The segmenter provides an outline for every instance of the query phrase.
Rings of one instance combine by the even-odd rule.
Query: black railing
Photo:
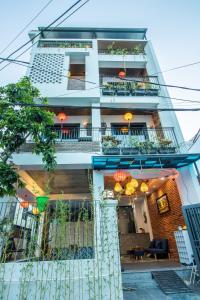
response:
[[[117,78],[117,75],[112,77],[110,76],[102,76],[100,82],[103,86],[102,90],[102,94],[106,96],[114,95],[119,96],[157,96],[159,93],[158,77],[157,76],[135,77],[126,77],[124,81],[119,78]]]
[[[32,261],[37,260],[41,261],[54,260],[89,259],[94,257],[94,226],[93,222],[94,218],[92,201],[77,201],[67,200],[65,201],[50,201],[44,212],[38,215],[33,214],[34,203],[32,203],[26,208],[22,208],[19,202],[0,202],[0,263],[12,261]]]
[[[172,127],[156,128],[136,127],[132,124],[128,125],[126,123],[124,124],[117,125],[110,128],[106,127],[98,128],[82,128],[74,127],[55,128],[56,133],[58,142],[71,142],[69,141],[78,142],[95,142],[99,143],[102,147],[104,153],[111,151],[108,149],[115,149],[116,154],[125,154],[126,152],[137,153],[164,153],[174,153],[179,151],[179,147],[174,130]]]

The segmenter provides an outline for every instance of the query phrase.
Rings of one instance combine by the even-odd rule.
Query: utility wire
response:
[[[157,75],[163,73],[176,70],[184,68],[195,65],[200,64],[200,61],[199,61],[192,63],[184,65],[183,65],[169,69],[164,70],[156,73],[151,74],[151,76]]]
[[[36,15],[29,21],[17,35],[5,46],[0,53],[0,55],[4,52],[17,40],[19,36],[21,36],[22,33],[32,24],[45,9],[55,0],[51,0],[49,1],[48,1]]]
[[[69,78],[71,77],[63,74],[60,74],[43,69],[31,66],[29,66],[29,62],[19,60],[2,58],[0,56],[0,59],[12,62],[21,66],[26,67],[31,69],[35,69],[39,71],[42,71],[51,75],[59,75],[65,78]],[[93,84],[96,84],[97,86],[80,91],[71,92],[63,94],[57,95],[56,97],[68,96],[74,94],[82,92],[89,90],[92,90],[98,88],[103,88],[104,86],[105,85],[100,85],[96,83],[89,81],[84,80],[76,78],[72,79],[75,80],[86,82]],[[170,99],[183,102],[196,103],[200,104],[200,101],[197,100],[185,99],[178,98],[166,96],[160,95],[158,95],[158,97],[166,99]]]
[[[58,21],[71,10],[78,4],[83,0],[78,0],[63,13],[52,22],[46,27],[42,29],[39,30],[39,33],[34,36],[28,41],[18,48],[7,57],[7,59],[11,57],[12,55],[16,53],[22,49],[27,45],[30,43],[37,37],[46,30],[48,29],[53,30],[54,28],[51,29],[50,27],[56,23]],[[90,0],[87,0],[73,12],[67,17],[62,21],[58,24],[60,25],[63,22],[78,10]],[[37,43],[37,41],[33,44],[19,55],[14,59],[16,59],[20,57],[31,48],[32,48],[35,43]],[[1,71],[7,67],[11,62],[7,64],[7,65],[0,69],[0,71]],[[1,64],[3,61],[0,62],[0,63]]]

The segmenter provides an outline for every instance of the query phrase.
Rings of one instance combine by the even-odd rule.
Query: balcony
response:
[[[55,41],[49,40],[40,40],[38,46],[40,48],[72,48],[74,49],[79,48],[77,49],[84,48],[92,48],[92,42],[90,41],[59,41],[53,40]]]
[[[57,152],[72,152],[76,153],[79,152],[84,153],[101,152],[105,155],[129,155],[152,154],[171,154],[179,152],[179,148],[173,128],[162,128],[154,129],[130,126],[125,124],[123,125],[117,125],[110,128],[106,127],[98,128],[84,128],[74,127],[54,128],[57,137],[56,140],[56,148]],[[34,145],[30,140],[21,148],[21,152],[31,152]]]
[[[141,77],[126,77],[126,81],[122,81],[121,79],[113,77],[103,76],[102,77],[101,82],[103,86],[102,91],[102,95],[105,96],[158,96],[159,94],[158,80],[157,76]]]

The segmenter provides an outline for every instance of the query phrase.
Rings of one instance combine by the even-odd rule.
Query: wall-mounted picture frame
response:
[[[167,194],[163,194],[163,195],[156,199],[157,206],[159,214],[163,214],[169,211],[170,211],[170,207],[168,199]]]

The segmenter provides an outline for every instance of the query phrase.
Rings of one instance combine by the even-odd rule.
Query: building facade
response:
[[[55,113],[56,152],[57,168],[50,177],[44,171],[41,157],[31,153],[33,144],[30,138],[21,150],[13,158],[21,177],[26,184],[26,188],[17,191],[17,202],[10,199],[2,199],[1,204],[2,233],[1,242],[1,294],[8,299],[21,299],[22,295],[26,295],[26,299],[122,299],[121,263],[132,247],[148,248],[151,239],[165,239],[168,243],[168,255],[175,260],[179,260],[174,234],[178,227],[186,225],[182,213],[182,206],[200,202],[200,187],[192,165],[200,158],[199,151],[188,153],[185,146],[183,136],[174,111],[163,77],[150,41],[146,37],[146,29],[140,28],[58,28],[45,30],[41,28],[29,33],[31,39],[41,30],[41,35],[33,40],[30,64],[27,74],[33,83],[48,100],[48,109]],[[47,195],[47,184],[49,200],[47,208],[40,214],[36,214],[36,197]],[[12,227],[12,234],[8,233]]]

